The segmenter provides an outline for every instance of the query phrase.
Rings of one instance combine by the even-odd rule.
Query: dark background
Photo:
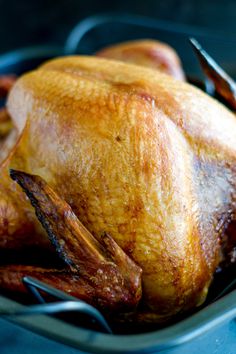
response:
[[[152,0],[121,1],[103,0],[99,1],[91,0],[31,0],[0,0],[0,52],[4,52],[24,46],[46,43],[62,44],[73,26],[80,20],[89,15],[105,12],[122,12],[150,16],[155,19],[159,19],[198,26],[218,32],[226,32],[231,37],[236,37],[236,1],[232,0],[166,0],[162,1]]]

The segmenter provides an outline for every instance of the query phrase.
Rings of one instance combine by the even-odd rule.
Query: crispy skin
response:
[[[37,70],[25,75],[17,81],[10,93],[8,101],[8,109],[19,132],[19,142],[1,170],[11,167],[42,176],[58,194],[66,201],[88,230],[99,239],[103,232],[109,233],[119,245],[143,270],[143,300],[154,314],[156,321],[198,305],[203,301],[213,274],[219,262],[220,237],[227,222],[235,211],[236,122],[233,114],[224,107],[194,87],[153,70],[129,64],[92,57],[68,57],[50,61]],[[14,219],[15,231],[22,228],[22,221],[35,228],[38,222],[33,219],[32,212],[18,188],[6,179],[0,191],[3,204],[6,194],[12,198],[8,205],[17,213],[22,204],[25,213]],[[11,211],[5,217],[10,224],[12,217]],[[4,216],[0,212],[0,225]]]
[[[97,52],[96,55],[102,57],[110,59],[120,60],[121,61],[151,68],[174,77],[179,80],[185,81],[185,77],[180,60],[177,54],[173,48],[164,43],[154,40],[136,40],[134,41],[124,42],[119,44],[113,45],[103,49]]]
[[[2,139],[10,132],[13,127],[12,122],[8,113],[7,114],[7,110],[5,108],[1,108],[0,111],[0,144],[2,143]]]
[[[47,184],[42,178],[17,171],[11,170],[11,177],[16,180],[26,193],[35,209],[38,218],[47,232],[51,241],[56,248],[59,255],[69,267],[72,277],[78,273],[83,279],[74,284],[73,294],[79,296],[84,283],[89,288],[93,288],[93,299],[96,296],[98,304],[107,310],[118,311],[130,310],[136,307],[140,300],[141,296],[141,270],[124,252],[109,235],[103,234],[98,242],[81,223],[77,218],[67,203],[62,200]],[[55,286],[64,290],[63,283],[54,283]],[[25,275],[33,275],[27,272],[27,268],[25,268]],[[75,289],[78,288],[77,295]]]

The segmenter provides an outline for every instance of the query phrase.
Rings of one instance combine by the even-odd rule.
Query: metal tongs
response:
[[[190,38],[190,42],[196,54],[202,69],[205,74],[207,78],[214,86],[214,88],[218,95],[224,99],[229,105],[234,110],[236,110],[236,83],[215,61],[202,47],[196,39]]]
[[[21,306],[20,308],[16,308],[11,306],[2,308],[0,305],[0,317],[4,317],[8,319],[13,320],[18,317],[25,316],[32,316],[41,314],[46,315],[52,315],[69,312],[77,312],[77,317],[83,314],[87,316],[92,322],[96,324],[98,328],[97,331],[105,333],[112,334],[112,331],[106,320],[102,314],[94,307],[81,300],[78,299],[45,283],[31,277],[23,277],[22,281],[27,289],[35,298],[39,303],[39,304],[27,306]],[[56,302],[46,302],[41,292],[42,292],[56,299]]]

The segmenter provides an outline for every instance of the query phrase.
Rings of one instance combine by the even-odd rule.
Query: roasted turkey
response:
[[[97,56],[121,61],[151,68],[167,74],[181,81],[185,81],[185,76],[180,59],[174,49],[165,43],[160,42],[155,40],[135,40],[117,44],[104,48],[96,53]]]
[[[227,227],[235,217],[236,177],[236,119],[234,114],[221,104],[195,87],[155,70],[132,64],[97,57],[76,56],[54,59],[18,79],[9,93],[7,109],[15,127],[6,141],[7,147],[1,152],[0,209],[0,248],[19,248],[35,244],[42,249],[53,244],[66,266],[62,269],[47,269],[16,265],[3,266],[0,270],[0,287],[15,290],[23,290],[21,279],[23,275],[31,275],[83,299],[104,310],[115,311],[135,320],[160,322],[200,305],[205,299],[215,271],[221,260],[222,254],[221,239],[227,237]]]

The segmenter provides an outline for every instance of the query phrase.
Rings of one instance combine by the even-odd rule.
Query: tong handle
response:
[[[221,97],[225,99],[228,104],[236,111],[236,83],[215,61],[202,47],[196,39],[190,38],[190,42],[197,56],[199,62],[203,71],[206,76],[214,85],[216,91]]]
[[[10,308],[0,309],[0,316],[9,317],[29,316],[41,314],[58,314],[58,313],[75,311],[81,314],[85,314],[94,322],[98,324],[102,332],[112,334],[112,331],[110,327],[102,314],[94,307],[90,305],[85,302],[63,292],[38,280],[31,277],[24,277],[22,280],[27,289],[40,303],[39,305],[33,305],[25,307],[21,309]],[[43,297],[41,292],[43,292],[54,297],[56,299],[61,301],[56,302],[46,303]]]

